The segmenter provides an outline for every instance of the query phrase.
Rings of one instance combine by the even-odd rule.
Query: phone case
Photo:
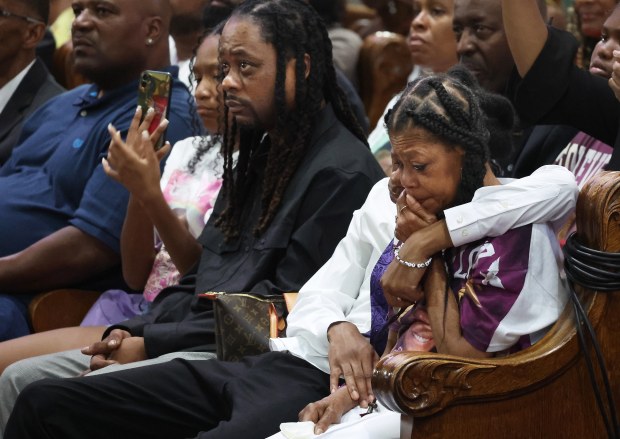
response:
[[[171,92],[172,76],[166,72],[147,70],[142,73],[139,82],[138,103],[142,108],[144,118],[148,109],[151,107],[155,110],[155,115],[149,127],[150,134],[158,127],[163,117],[168,117],[169,107]],[[165,139],[165,132],[160,138],[154,148],[159,149],[164,145]]]

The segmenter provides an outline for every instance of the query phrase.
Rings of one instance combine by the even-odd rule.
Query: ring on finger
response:
[[[402,213],[403,210],[407,208],[407,205],[403,205],[399,210],[399,214]]]

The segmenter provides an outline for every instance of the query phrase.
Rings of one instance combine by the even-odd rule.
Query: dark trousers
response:
[[[213,360],[191,361],[179,359],[165,363],[89,377],[41,380],[27,387],[19,397],[5,431],[5,439],[80,438],[155,438],[170,439],[177,438],[262,439],[277,432],[281,422],[297,421],[299,411],[308,403],[325,397],[329,392],[329,376],[303,360],[286,353],[271,352],[234,363]]]

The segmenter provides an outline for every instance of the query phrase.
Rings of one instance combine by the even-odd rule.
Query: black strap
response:
[[[581,349],[584,357],[599,410],[610,439],[620,439],[620,428],[618,422],[617,411],[607,372],[603,355],[594,330],[572,284],[578,284],[585,288],[602,292],[620,291],[620,275],[617,271],[620,266],[620,253],[608,253],[587,248],[578,242],[574,233],[568,238],[563,250],[565,257],[565,270],[570,283],[571,298],[577,321],[577,332]],[[603,401],[603,396],[596,379],[593,359],[597,362],[602,379],[607,401],[607,407]],[[586,336],[588,336],[595,353],[594,359],[589,354]]]

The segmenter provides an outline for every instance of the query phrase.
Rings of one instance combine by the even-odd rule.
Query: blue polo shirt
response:
[[[110,138],[107,127],[110,122],[123,133],[127,131],[136,109],[138,80],[98,97],[99,89],[94,85],[84,85],[53,98],[38,110],[25,122],[20,139],[10,158],[0,170],[0,256],[16,253],[60,229],[72,225],[98,239],[116,252],[120,251],[120,234],[126,211],[128,194],[124,187],[106,176],[100,161],[107,154]],[[173,144],[177,141],[197,134],[200,124],[193,123],[195,112],[193,101],[186,87],[175,78],[173,86],[169,117],[170,123],[166,137]]]

